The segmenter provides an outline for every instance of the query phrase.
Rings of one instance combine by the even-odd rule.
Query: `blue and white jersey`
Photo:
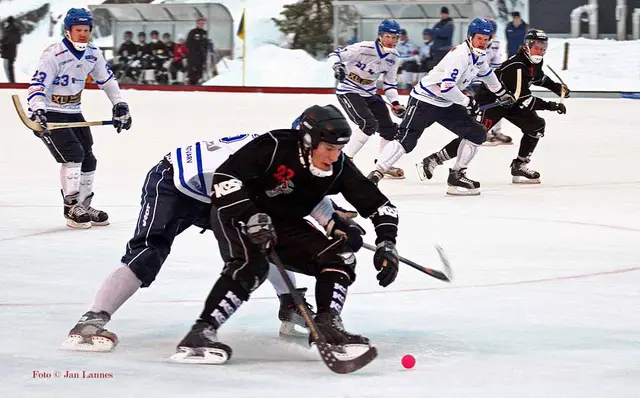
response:
[[[174,167],[174,184],[179,191],[188,196],[206,203],[211,203],[213,174],[219,166],[238,150],[261,134],[255,133],[220,138],[213,141],[201,141],[188,145],[179,147],[172,151],[169,159]]]
[[[380,75],[384,74],[383,87],[386,96],[391,103],[399,100],[397,88],[398,53],[394,48],[386,51],[381,49],[379,42],[375,41],[364,41],[336,50],[328,56],[329,64],[342,63],[346,65],[346,77],[343,82],[339,82],[336,89],[337,94],[355,93],[365,97],[370,97],[376,94],[376,82]]]
[[[414,59],[414,56],[418,53],[418,48],[414,42],[408,39],[407,40],[399,42],[396,47],[399,57],[402,60]]]
[[[490,67],[494,70],[500,66],[504,60],[504,57],[501,50],[501,46],[500,42],[496,40],[492,40],[489,44],[486,50],[486,57]],[[482,81],[478,79],[472,81],[471,86],[476,87],[482,85]]]
[[[29,87],[27,100],[31,111],[42,109],[62,113],[80,113],[82,91],[84,90],[87,77],[91,76],[101,89],[105,91],[113,104],[124,101],[121,96],[119,87],[99,48],[89,43],[84,51],[77,51],[66,38],[59,42],[51,45],[45,49],[40,58],[38,67],[31,79]]]
[[[489,64],[486,54],[478,56],[472,52],[467,42],[452,48],[438,64],[412,88],[410,95],[419,100],[440,107],[446,107],[456,104],[467,106],[471,100],[461,92],[475,79],[479,79],[493,92],[499,91],[502,86]]]

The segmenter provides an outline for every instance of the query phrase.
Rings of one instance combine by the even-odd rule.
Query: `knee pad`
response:
[[[542,138],[544,135],[546,124],[545,120],[541,118],[538,118],[535,123],[532,123],[530,127],[529,125],[527,131],[523,131],[523,133],[530,136],[534,138]]]
[[[468,135],[462,138],[464,138],[471,142],[475,144],[480,145],[486,141],[487,134],[486,131],[482,125],[478,124],[477,124],[470,130]]]
[[[96,170],[97,162],[97,160],[91,150],[87,153],[86,153],[82,162],[82,172],[91,172]]]
[[[319,257],[317,261],[319,266],[319,273],[330,272],[337,272],[346,275],[349,281],[347,286],[351,285],[355,280],[356,276],[355,272],[356,262],[356,257],[352,250],[348,247],[346,243],[342,243],[334,249],[328,250]]]
[[[236,281],[249,293],[250,293],[257,289],[267,278],[269,270],[269,264],[265,258],[255,258],[247,260],[241,259],[236,260],[226,263],[221,274],[229,276]]]

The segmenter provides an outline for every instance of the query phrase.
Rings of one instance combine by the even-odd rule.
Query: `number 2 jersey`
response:
[[[40,109],[62,113],[80,113],[82,92],[84,90],[87,77],[91,76],[101,89],[105,91],[112,104],[123,102],[118,84],[112,72],[108,67],[100,49],[89,43],[84,51],[77,51],[66,38],[59,42],[48,46],[43,52],[39,61],[38,68],[33,75],[29,84],[27,101],[32,112]]]

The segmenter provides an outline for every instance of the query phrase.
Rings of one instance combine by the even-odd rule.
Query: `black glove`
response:
[[[120,133],[122,129],[126,130],[130,129],[132,122],[131,116],[129,112],[129,108],[127,103],[121,102],[114,105],[112,114],[113,116],[112,118],[114,127],[116,128],[118,133]]]
[[[571,90],[564,84],[560,83],[556,83],[556,86],[553,92],[560,97],[562,94],[563,89],[564,91],[564,98],[568,98],[570,95]]]
[[[501,106],[505,107],[509,107],[513,106],[516,102],[515,98],[511,93],[507,91],[505,87],[502,87],[499,91],[495,93]]]
[[[392,105],[391,109],[393,114],[397,117],[402,119],[404,116],[406,112],[406,107],[402,105],[397,101],[395,101],[390,105]]]
[[[336,79],[341,82],[346,78],[346,68],[344,64],[342,63],[336,63],[333,65],[334,75],[335,79]]]
[[[277,240],[277,236],[270,216],[264,213],[257,213],[251,216],[244,227],[244,232],[252,243],[259,246],[263,250],[267,250],[275,246]]]
[[[383,241],[378,244],[374,256],[373,260],[375,268],[379,271],[377,276],[380,286],[385,287],[391,284],[396,278],[398,271],[398,264],[399,260],[397,251],[393,242],[389,241]]]
[[[357,211],[353,210],[348,210],[343,208],[338,205],[332,200],[330,200],[330,201],[335,212],[342,217],[346,219],[349,219],[357,217],[358,215]]]
[[[479,106],[475,99],[473,97],[469,96],[469,102],[466,106],[467,111],[470,116],[475,117],[478,111]]]
[[[31,116],[31,120],[36,122],[42,127],[43,131],[34,131],[34,134],[38,137],[45,135],[48,136],[50,135],[50,132],[47,127],[47,118],[44,109],[39,109],[35,111],[34,111],[32,115]]]
[[[549,101],[548,103],[547,101],[548,109],[548,110],[553,111],[555,111],[560,114],[566,114],[566,106],[562,103],[558,103]]]
[[[332,215],[331,219],[325,228],[328,236],[338,239],[345,239],[347,244],[351,247],[354,252],[356,252],[360,250],[363,244],[362,235],[366,235],[366,231],[357,223],[351,219],[341,217],[336,211]]]

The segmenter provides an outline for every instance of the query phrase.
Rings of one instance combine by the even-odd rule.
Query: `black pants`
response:
[[[350,119],[368,136],[370,136],[377,132],[385,139],[389,141],[393,140],[397,134],[397,125],[392,121],[388,110],[384,100],[378,94],[370,97],[364,97],[358,94],[352,93],[346,94],[337,94],[338,100]]]
[[[189,57],[187,61],[188,75],[188,81],[190,85],[195,85],[199,82],[203,75],[203,71],[204,59],[189,59]]]
[[[15,58],[5,58],[3,59],[4,65],[4,69],[9,83],[15,83],[15,73],[14,68]]]
[[[408,102],[407,111],[403,120],[400,125],[397,138],[407,153],[411,152],[415,147],[424,130],[436,122],[448,129],[457,135],[462,139],[466,139],[477,144],[482,144],[486,139],[486,132],[483,126],[471,117],[468,113],[465,107],[455,104],[448,107],[440,107],[418,100],[411,96]]]
[[[90,172],[95,170],[97,161],[92,151],[93,139],[89,127],[78,127],[53,130],[49,136],[44,136],[38,135],[46,145],[52,155],[58,163],[82,163],[81,172]],[[57,112],[46,112],[47,122],[84,122],[85,120],[82,114],[78,113],[72,114],[68,114]]]
[[[491,108],[485,111],[480,114],[480,122],[489,130],[503,118],[507,120],[519,128],[525,134],[530,136],[539,138],[544,136],[545,126],[546,125],[545,120],[537,115],[536,111],[527,109],[523,109],[518,106],[514,106],[510,108],[500,107]]]
[[[175,237],[191,226],[195,225],[207,229],[210,205],[189,197],[177,190],[173,182],[173,168],[169,161],[163,160],[148,172],[142,188],[142,198],[141,207],[133,238],[126,244],[126,251],[121,261],[128,266],[142,283],[142,287],[148,287],[154,280],[170,252]]]
[[[278,241],[275,249],[286,268],[292,271],[317,277],[324,269],[331,268],[337,269],[347,274],[352,283],[355,279],[355,256],[345,241],[335,241],[328,238],[316,228],[304,219],[282,222],[275,222],[274,226],[278,237]],[[264,254],[260,252],[258,247],[250,243],[238,226],[230,226],[229,222],[220,218],[218,211],[214,208],[211,213],[211,225],[218,242],[221,256],[225,264],[222,274],[240,282],[249,293],[256,289],[266,278],[269,266]]]

